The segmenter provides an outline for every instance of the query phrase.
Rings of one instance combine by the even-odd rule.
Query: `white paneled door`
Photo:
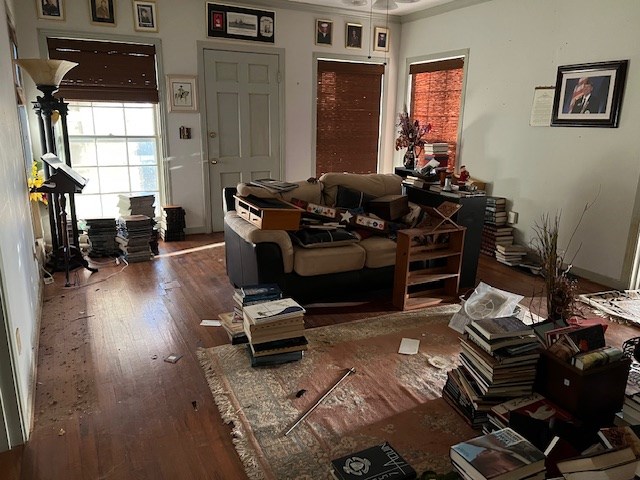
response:
[[[279,56],[274,54],[251,53],[217,50],[204,50],[204,65],[206,97],[206,117],[212,224],[212,231],[223,231],[222,188],[260,178],[280,178],[282,167],[280,139]]]

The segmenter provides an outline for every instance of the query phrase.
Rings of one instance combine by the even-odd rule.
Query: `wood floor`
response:
[[[161,244],[161,255],[153,261],[128,265],[101,264],[97,273],[76,269],[71,276],[77,287],[64,288],[64,274],[56,273],[54,284],[46,286],[38,359],[34,425],[30,441],[25,446],[0,455],[0,479],[60,479],[70,480],[103,479],[241,479],[246,477],[232,443],[229,426],[223,424],[195,355],[197,347],[209,347],[228,343],[228,338],[221,328],[199,326],[202,319],[216,319],[218,314],[232,309],[232,288],[225,274],[223,238],[221,234],[188,236],[187,241]],[[504,266],[482,255],[477,280],[527,297],[541,293],[541,279],[526,272]],[[327,325],[394,312],[390,292],[383,296],[377,295],[361,307],[309,308],[305,320],[308,328]],[[614,344],[640,334],[633,327],[615,328]],[[585,292],[602,291],[605,287],[582,280],[578,287]],[[169,354],[183,355],[175,365],[162,360]]]

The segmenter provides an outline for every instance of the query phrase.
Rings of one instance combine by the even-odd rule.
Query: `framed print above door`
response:
[[[38,19],[45,20],[64,20],[64,0],[36,0],[36,5],[37,9]]]
[[[143,1],[133,0],[134,29],[137,31],[157,32],[158,30],[156,11],[156,3],[153,1]]]
[[[96,24],[112,26],[116,26],[115,13],[115,0],[89,0],[91,19],[91,23]]]
[[[618,126],[620,111],[627,72],[628,60],[559,66],[558,69],[551,124],[553,126],[568,126],[605,127],[614,128]]]

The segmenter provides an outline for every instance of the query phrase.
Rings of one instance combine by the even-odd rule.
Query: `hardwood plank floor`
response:
[[[189,236],[185,242],[161,243],[161,255],[153,261],[122,266],[103,262],[94,275],[84,269],[71,272],[77,287],[65,288],[63,273],[56,273],[54,284],[46,286],[38,363],[34,426],[30,441],[25,446],[0,455],[0,477],[30,480],[63,479],[240,479],[247,478],[233,446],[230,427],[223,424],[195,355],[197,347],[209,347],[229,343],[223,329],[199,326],[202,319],[216,319],[218,314],[233,309],[232,290],[225,273],[223,234]],[[309,328],[376,316],[396,311],[391,303],[391,291],[383,295],[372,295],[364,305],[338,308],[309,308],[305,320]],[[541,278],[500,264],[482,255],[477,280],[529,297],[541,291]],[[616,343],[640,334],[636,328],[616,326],[613,337]],[[606,287],[582,280],[578,289],[585,292],[603,291]],[[183,356],[176,364],[164,362],[163,358],[172,353]]]

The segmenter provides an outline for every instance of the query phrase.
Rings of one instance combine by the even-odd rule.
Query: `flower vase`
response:
[[[414,144],[410,144],[405,153],[403,161],[404,167],[407,169],[413,170],[415,167],[415,148]]]

